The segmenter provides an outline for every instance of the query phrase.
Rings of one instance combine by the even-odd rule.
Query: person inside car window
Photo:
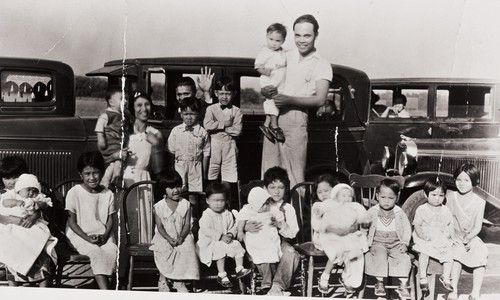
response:
[[[393,106],[387,107],[385,111],[381,114],[380,118],[388,118],[386,117],[393,118],[410,118],[409,114],[405,108],[406,107],[407,99],[405,95],[399,94],[400,95],[395,95],[393,101]]]

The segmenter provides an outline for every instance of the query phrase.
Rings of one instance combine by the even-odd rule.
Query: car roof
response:
[[[500,80],[496,79],[480,78],[449,78],[427,77],[415,77],[413,78],[383,78],[371,79],[372,85],[398,84],[413,84],[417,83],[428,84],[496,84],[500,83]]]

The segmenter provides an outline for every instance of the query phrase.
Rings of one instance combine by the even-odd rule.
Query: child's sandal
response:
[[[226,288],[231,288],[233,286],[231,282],[230,281],[227,276],[222,277],[218,276],[217,278],[217,282],[223,287]]]

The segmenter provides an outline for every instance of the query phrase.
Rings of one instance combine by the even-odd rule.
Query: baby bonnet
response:
[[[15,192],[18,192],[23,189],[31,187],[36,188],[40,191],[41,191],[41,186],[36,176],[31,174],[24,174],[20,175],[16,183],[14,188]]]
[[[250,206],[254,211],[258,211],[262,206],[271,196],[268,191],[261,187],[255,187],[249,192],[248,199],[248,203]]]

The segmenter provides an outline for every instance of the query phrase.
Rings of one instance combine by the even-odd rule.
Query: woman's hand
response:
[[[157,135],[153,134],[155,133],[147,132],[146,135],[146,140],[153,146],[159,146],[161,144],[160,140]]]
[[[220,240],[226,243],[227,244],[231,243],[232,239],[233,241],[232,235],[226,234],[224,235],[222,235]]]
[[[197,79],[198,85],[203,92],[206,92],[210,90],[212,84],[212,80],[215,74],[216,73],[212,73],[212,70],[206,66],[203,68],[202,66],[201,70],[201,74]],[[205,99],[206,101],[209,99]]]
[[[100,245],[101,241],[102,241],[100,236],[98,235],[88,235],[88,237],[87,241],[92,244],[99,245]]]
[[[245,232],[256,233],[257,233],[261,230],[263,226],[262,222],[252,221],[247,221],[244,228],[245,230]]]
[[[403,244],[400,244],[399,249],[400,252],[403,253],[407,253],[408,250],[407,245]]]
[[[24,227],[25,228],[31,228],[36,221],[40,216],[39,217],[39,212],[37,213],[33,213],[33,214],[28,216],[21,221],[20,226]]]

